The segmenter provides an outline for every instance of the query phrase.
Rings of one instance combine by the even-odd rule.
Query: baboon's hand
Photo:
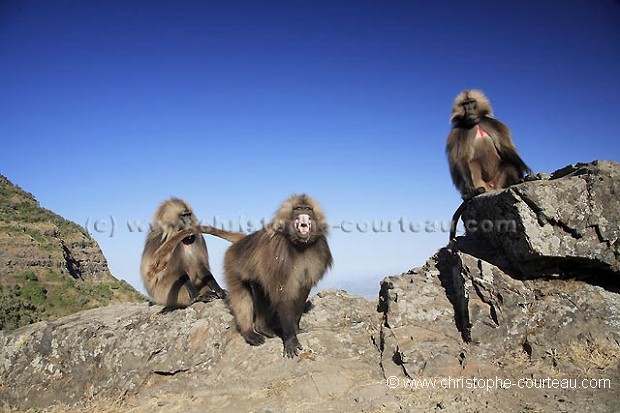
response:
[[[201,294],[194,299],[193,302],[203,302],[207,303],[212,301],[216,299],[224,299],[228,296],[228,292],[226,290],[222,289],[221,290],[215,291],[209,291],[202,294]]]
[[[298,355],[298,350],[300,350],[303,348],[299,342],[296,336],[293,336],[284,341],[284,356],[291,359]]]
[[[207,303],[219,298],[221,298],[217,292],[213,291],[208,291],[208,292],[201,294],[195,298],[192,302],[193,303],[198,302],[202,302]]]

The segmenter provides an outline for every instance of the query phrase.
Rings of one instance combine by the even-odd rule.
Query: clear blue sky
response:
[[[345,221],[350,232],[334,229],[329,239],[336,264],[321,286],[344,288],[363,294],[374,294],[381,278],[419,266],[448,240],[447,232],[401,232],[398,224],[388,233],[355,231],[356,223],[400,220],[419,222],[448,219],[461,200],[450,179],[444,152],[452,99],[464,88],[480,88],[488,94],[497,117],[509,125],[521,155],[536,172],[550,172],[571,163],[601,159],[619,160],[620,66],[620,3],[612,0],[590,1],[333,1],[280,2],[4,0],[0,2],[0,173],[36,196],[42,205],[84,226],[86,222],[105,253],[113,274],[140,288],[139,264],[145,233],[128,231],[127,221],[149,221],[158,203],[173,195],[187,199],[204,222],[270,218],[280,202],[293,192],[307,192],[320,202],[333,226]],[[214,274],[222,281],[221,261],[227,243],[208,237]],[[116,228],[110,235],[112,217]]]

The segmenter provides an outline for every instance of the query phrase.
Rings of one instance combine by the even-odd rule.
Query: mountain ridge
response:
[[[41,206],[34,196],[13,183],[6,176],[0,175],[0,329],[14,329],[33,322],[60,317],[78,311],[117,302],[134,301],[145,301],[144,297],[127,283],[112,276],[105,258],[97,242],[80,226]]]

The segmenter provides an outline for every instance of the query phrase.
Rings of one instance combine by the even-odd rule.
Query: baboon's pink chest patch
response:
[[[476,127],[476,138],[489,137],[488,133],[486,133],[478,124]]]

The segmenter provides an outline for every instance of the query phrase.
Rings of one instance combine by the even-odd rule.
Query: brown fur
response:
[[[245,234],[229,232],[206,226],[200,226],[189,204],[179,198],[173,198],[161,204],[155,214],[150,232],[147,236],[141,262],[141,273],[144,286],[151,297],[156,303],[171,308],[186,307],[196,300],[208,301],[218,297],[223,298],[226,294],[214,278],[210,270],[207,247],[201,232],[209,233],[231,241],[241,239]]]
[[[147,269],[147,275],[151,277],[158,272],[162,270],[167,266],[178,243],[184,239],[192,235],[196,235],[202,233],[213,235],[234,243],[247,235],[243,233],[227,231],[206,225],[199,225],[178,232],[174,235],[166,240],[153,254],[151,258],[149,267]]]
[[[486,191],[504,188],[519,182],[523,177],[525,173],[531,173],[530,169],[519,156],[512,140],[509,128],[503,123],[492,117],[492,109],[490,103],[484,94],[478,90],[465,90],[457,96],[453,103],[451,119],[452,129],[448,136],[446,151],[454,184],[465,198],[474,193],[476,189],[482,188]],[[477,137],[478,127],[488,136]]]
[[[325,217],[318,204],[306,194],[292,196],[282,204],[271,223],[265,228],[251,234],[230,246],[225,255],[224,264],[225,277],[229,294],[229,305],[241,334],[250,345],[261,345],[267,337],[272,337],[277,333],[281,335],[284,343],[284,355],[291,358],[298,354],[298,349],[302,348],[297,338],[299,323],[310,291],[318,282],[332,265],[332,256],[326,239],[327,231]],[[305,235],[301,229],[306,215],[310,217],[310,230]],[[296,220],[302,224],[297,227]]]

